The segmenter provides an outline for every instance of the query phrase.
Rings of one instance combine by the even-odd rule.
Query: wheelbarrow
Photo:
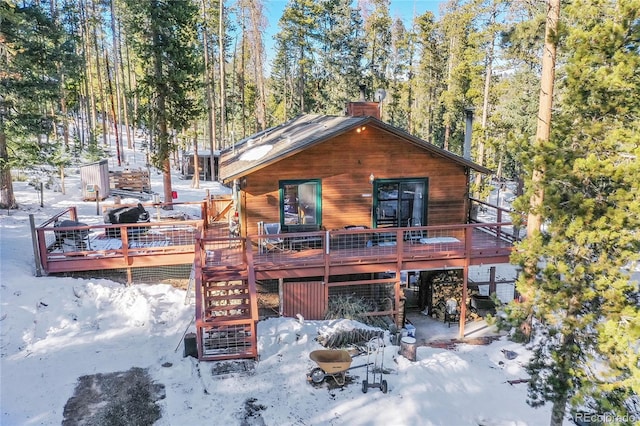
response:
[[[307,380],[317,384],[323,382],[326,377],[332,377],[339,386],[344,386],[346,379],[346,373],[348,370],[368,366],[365,364],[351,367],[352,359],[351,355],[345,350],[316,350],[309,353],[309,358],[319,366],[315,368],[307,375]]]

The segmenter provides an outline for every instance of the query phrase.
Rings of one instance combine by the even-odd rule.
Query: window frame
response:
[[[311,230],[318,230],[322,228],[322,190],[321,179],[295,179],[291,180],[283,180],[279,181],[279,208],[280,222],[283,232],[299,232]],[[299,186],[303,184],[315,184],[315,210],[314,214],[315,222],[314,224],[285,224],[285,187],[293,185]]]
[[[402,214],[401,210],[402,204],[402,198],[400,192],[398,195],[394,200],[379,200],[379,190],[380,186],[388,184],[397,184],[399,193],[403,184],[412,183],[419,183],[424,185],[423,201],[421,211],[422,222],[421,225],[424,226],[428,223],[428,211],[429,177],[421,177],[417,178],[413,178],[395,178],[375,179],[373,187],[373,201],[372,228],[379,228],[378,219],[378,210],[385,201],[394,201],[396,205],[396,209],[395,213],[396,217],[396,223],[395,227],[402,227]],[[392,227],[394,226],[385,225],[381,227]]]

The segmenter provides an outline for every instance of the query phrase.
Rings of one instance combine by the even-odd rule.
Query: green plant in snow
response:
[[[640,294],[637,281],[631,280],[631,271],[637,267],[640,256],[640,155],[640,82],[637,71],[640,67],[640,21],[637,13],[640,2],[632,1],[624,4],[595,1],[577,1],[565,7],[566,20],[561,46],[560,93],[550,140],[531,153],[531,164],[542,164],[544,199],[539,211],[544,225],[541,231],[528,236],[513,258],[524,268],[517,287],[526,300],[519,306],[513,304],[508,314],[512,322],[531,317],[533,356],[527,368],[531,378],[528,394],[530,406],[553,404],[552,425],[561,424],[568,405],[574,409],[586,407],[598,413],[624,416],[630,414],[628,402],[640,395]],[[532,187],[519,201],[520,205],[530,199]]]

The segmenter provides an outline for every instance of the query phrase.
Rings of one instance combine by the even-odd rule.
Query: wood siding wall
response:
[[[423,225],[456,224],[466,223],[466,201],[468,197],[467,178],[464,167],[448,159],[436,156],[406,141],[373,126],[368,126],[360,132],[354,130],[300,152],[255,172],[247,177],[242,201],[243,234],[257,234],[257,222],[279,222],[279,181],[297,179],[320,179],[322,183],[322,226],[326,229],[336,229],[351,225],[372,225],[371,213],[373,185],[368,181],[372,172],[376,179],[428,178],[428,222]]]

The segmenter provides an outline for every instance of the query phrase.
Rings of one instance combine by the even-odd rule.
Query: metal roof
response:
[[[280,125],[255,134],[238,142],[222,151],[220,167],[220,173],[224,182],[229,182],[235,179],[248,175],[253,172],[312,146],[364,125],[376,127],[408,142],[418,146],[433,154],[446,158],[484,174],[491,174],[492,171],[469,160],[438,147],[373,117],[367,116],[336,116],[304,114]]]

